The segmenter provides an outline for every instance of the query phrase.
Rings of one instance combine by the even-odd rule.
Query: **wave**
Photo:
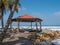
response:
[[[59,30],[60,32],[60,26],[42,26],[42,28],[41,26],[42,30]],[[20,26],[20,29],[31,29],[31,26]],[[36,26],[32,26],[32,29],[36,29]],[[17,28],[19,26],[12,26],[13,28]],[[40,26],[38,26],[38,29],[40,29]],[[1,29],[1,25],[0,27]],[[10,26],[9,25],[9,27],[10,27]]]
[[[60,32],[60,26],[42,26],[41,28],[44,30],[59,30]],[[20,28],[31,29],[31,26],[20,26]],[[32,29],[36,29],[36,26],[32,26]],[[17,26],[12,26],[15,28],[17,28]],[[38,29],[40,29],[40,26],[38,26]]]

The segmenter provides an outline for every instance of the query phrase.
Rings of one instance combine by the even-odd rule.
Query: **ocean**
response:
[[[42,26],[42,29],[47,30],[59,30],[60,32],[60,26]]]
[[[60,26],[42,26],[42,28],[41,26],[42,30],[56,30],[60,31]],[[31,26],[20,26],[20,29],[31,29]],[[36,26],[32,26],[32,29],[36,29]],[[17,28],[19,26],[12,26],[13,28]],[[38,26],[38,29],[40,29],[40,26]],[[1,29],[1,25],[0,27]],[[9,25],[9,27],[10,27],[10,26]]]
[[[42,28],[41,26],[42,30],[56,30],[60,31],[60,26],[42,26]],[[25,29],[31,29],[31,26],[20,26],[21,30],[22,28]],[[36,26],[32,26],[32,29],[36,29]],[[17,28],[17,26],[12,26],[13,28]],[[40,29],[39,25],[38,28],[39,29]]]

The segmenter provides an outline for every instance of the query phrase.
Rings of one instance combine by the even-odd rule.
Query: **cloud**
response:
[[[60,16],[60,12],[57,12],[53,13],[53,15],[58,16]]]

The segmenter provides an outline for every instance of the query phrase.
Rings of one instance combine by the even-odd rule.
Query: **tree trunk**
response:
[[[1,21],[2,29],[4,27],[3,16],[3,9],[2,12],[1,17],[2,15]]]
[[[8,28],[11,23],[11,20],[13,16],[15,9],[16,6],[18,2],[18,0],[16,0],[16,3],[14,3],[10,14],[8,18],[7,22],[4,28],[2,33],[2,37],[1,41],[3,41],[4,37],[5,39],[6,33]]]

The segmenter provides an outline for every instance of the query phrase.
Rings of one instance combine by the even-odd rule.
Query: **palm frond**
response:
[[[7,11],[8,9],[11,10],[13,5],[16,1],[16,0],[4,0],[0,0],[0,10],[3,11],[1,10],[3,6],[4,13],[6,9]],[[17,5],[16,6],[15,11],[18,12],[18,5],[20,9],[21,7],[22,9],[21,3],[20,5],[20,0],[17,0],[18,1]]]

